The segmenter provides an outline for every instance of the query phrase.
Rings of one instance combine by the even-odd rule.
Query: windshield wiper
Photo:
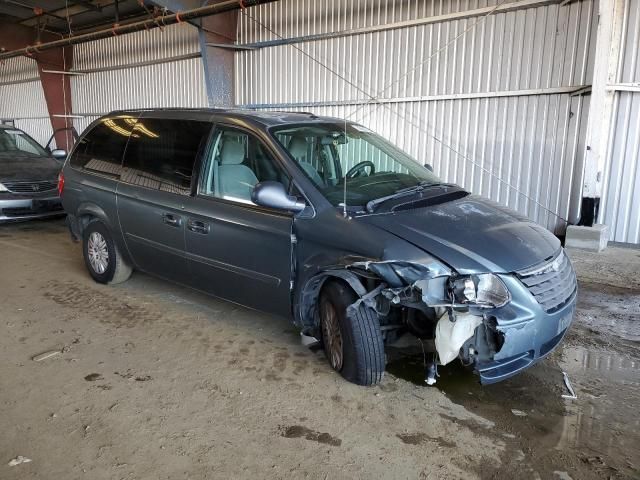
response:
[[[435,183],[424,180],[413,186],[403,188],[396,190],[393,194],[371,200],[366,205],[366,209],[369,213],[373,213],[375,207],[391,199],[395,199],[414,194],[414,193],[423,191],[427,188],[442,186],[451,186],[454,184],[442,183]]]

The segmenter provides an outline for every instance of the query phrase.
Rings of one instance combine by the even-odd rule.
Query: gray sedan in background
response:
[[[23,131],[13,127],[0,126],[0,222],[32,219],[64,214],[57,189],[57,177],[62,165],[61,161],[66,157],[66,152],[62,150],[54,150],[50,153],[42,147],[31,137]]]

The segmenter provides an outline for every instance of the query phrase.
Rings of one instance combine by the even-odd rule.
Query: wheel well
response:
[[[345,280],[339,277],[326,277],[322,283],[316,300],[319,300],[323,292],[329,285],[333,283],[340,284],[346,288],[352,291],[357,295],[357,293],[353,287]]]
[[[326,271],[319,274],[310,279],[305,286],[299,296],[299,303],[297,311],[296,321],[303,330],[313,330],[317,328],[318,324],[318,316],[317,305],[322,291],[328,282],[338,282],[350,289],[360,298],[367,293],[367,291],[360,280],[358,276],[351,272],[344,270],[337,270],[333,271]]]
[[[86,214],[80,215],[78,218],[78,222],[79,232],[82,237],[84,231],[89,224],[95,221],[99,221],[98,217],[92,214]]]

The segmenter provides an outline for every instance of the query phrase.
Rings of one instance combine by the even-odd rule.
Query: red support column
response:
[[[71,119],[64,116],[71,114],[72,108],[69,75],[58,73],[47,73],[42,70],[65,72],[71,70],[73,63],[73,52],[71,47],[49,50],[39,53],[37,49],[37,37],[35,29],[9,23],[0,25],[0,48],[8,51],[33,46],[31,57],[36,60],[48,110],[49,115],[53,130],[72,127]],[[69,151],[73,144],[73,138],[70,130],[61,130],[55,133],[56,146]],[[57,40],[60,38],[42,31],[40,42]]]
[[[72,120],[68,117],[72,112],[70,81],[70,76],[59,73],[47,73],[46,71],[68,72],[72,64],[72,47],[67,47],[48,51],[34,55],[38,64],[38,68],[48,110],[53,129],[55,133],[56,147],[69,151],[73,145],[73,137],[71,132]]]
[[[235,10],[230,12],[201,19],[200,41],[208,98],[210,106],[223,106],[227,107],[235,105],[235,55],[233,50],[216,47],[208,47],[206,43],[221,44],[233,44],[236,40],[236,34],[239,11]]]

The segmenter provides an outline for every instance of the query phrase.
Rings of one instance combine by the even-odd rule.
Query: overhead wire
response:
[[[367,96],[369,100],[360,106],[346,118],[350,118],[367,105],[372,105],[385,108],[394,115],[408,123],[456,155],[478,167],[484,172],[495,178],[501,183],[533,203],[548,213],[569,224],[567,219],[547,207],[531,196],[522,191],[485,166],[459,151],[432,133],[423,128],[419,119],[415,118],[415,114],[411,114],[411,120],[395,111],[380,99],[381,95],[415,71],[420,68],[467,33],[486,20],[507,0],[501,0],[496,6],[471,25],[433,52],[423,60],[377,92],[372,94],[337,70],[338,67],[334,67],[320,60],[295,44],[287,44],[305,56],[362,93]],[[283,41],[286,38],[243,9],[241,13],[258,25]],[[371,88],[367,84],[365,88]]]

